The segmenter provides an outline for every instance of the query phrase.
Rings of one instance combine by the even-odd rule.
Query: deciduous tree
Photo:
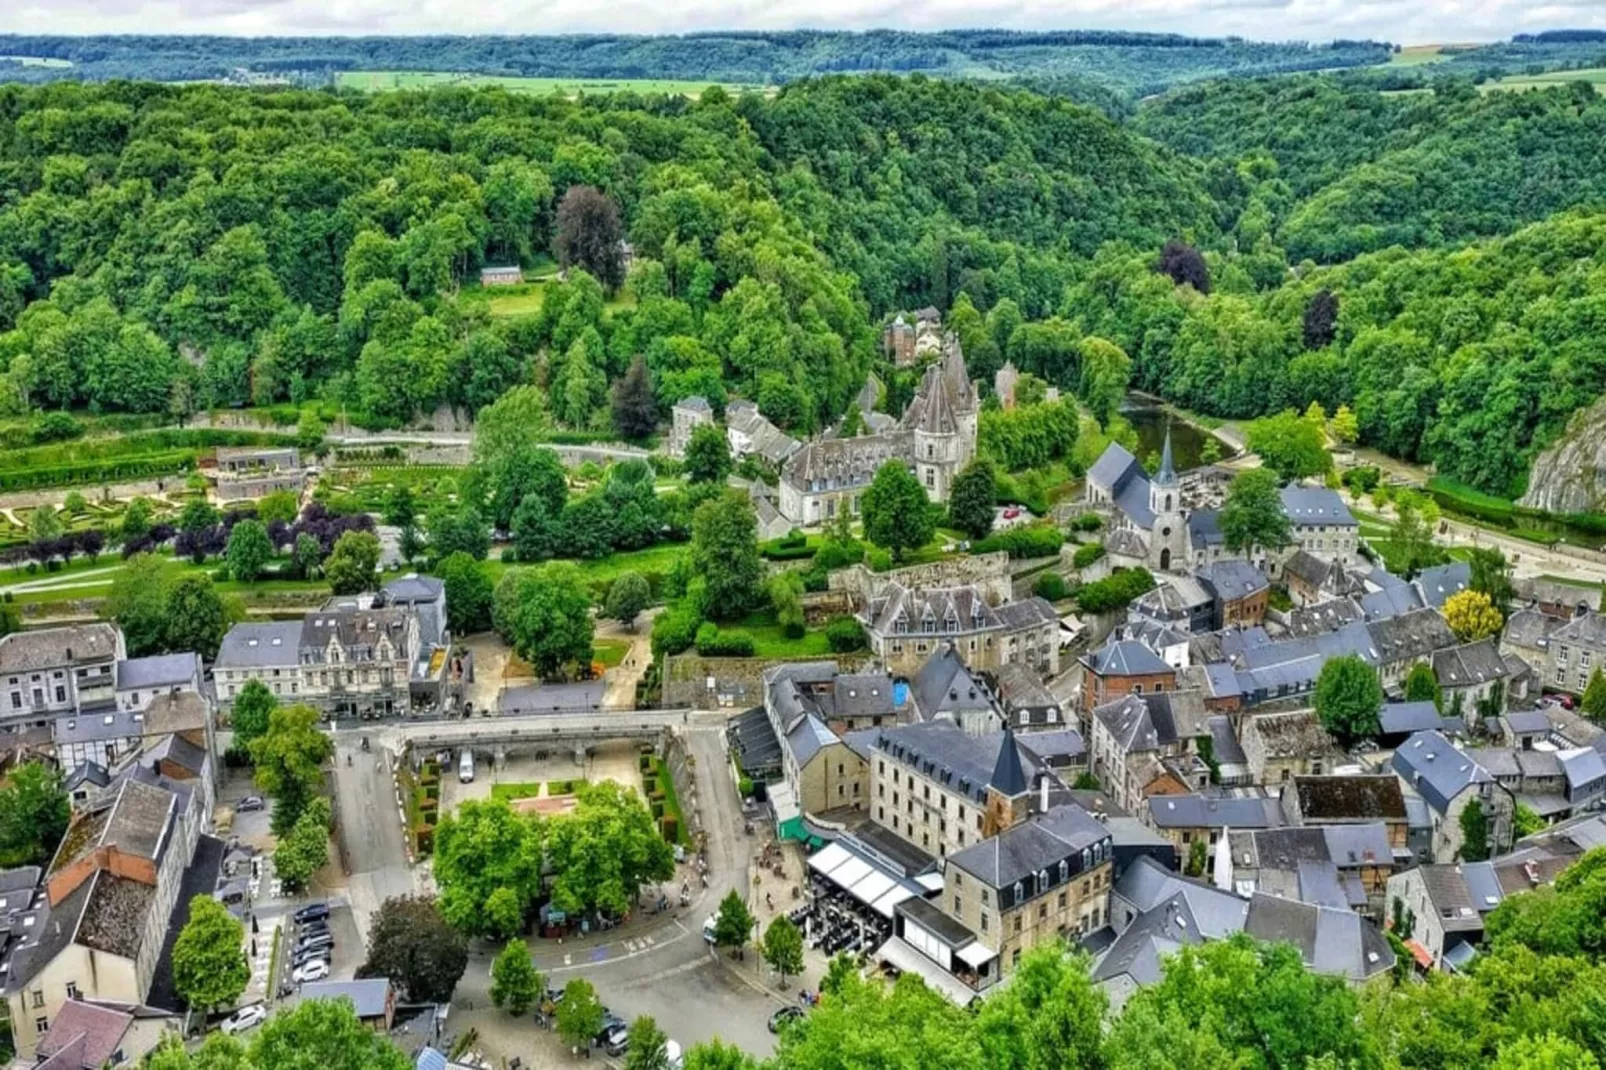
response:
[[[541,997],[545,981],[534,965],[528,946],[522,939],[512,939],[492,962],[490,996],[494,1005],[516,1017],[522,1017]]]
[[[1425,662],[1415,662],[1407,674],[1404,687],[1404,696],[1406,701],[1430,701],[1442,712],[1443,694],[1432,666]]]
[[[727,490],[697,507],[693,515],[690,556],[693,573],[706,583],[708,613],[720,620],[741,618],[763,598],[762,584],[763,566],[756,541],[756,517],[749,497],[732,490]]]
[[[609,587],[604,615],[611,619],[618,621],[628,629],[634,630],[637,617],[648,605],[651,599],[651,591],[647,580],[639,573],[633,571],[620,574]]]
[[[374,585],[381,549],[377,536],[367,531],[348,531],[340,535],[322,567],[325,576],[335,594],[353,594],[371,589]]]
[[[222,903],[208,894],[200,894],[189,900],[189,916],[174,944],[172,954],[173,985],[176,991],[193,1008],[203,1012],[232,1003],[244,992],[252,974],[244,945],[244,928]]]
[[[388,898],[375,914],[370,925],[367,958],[358,971],[358,977],[387,977],[397,986],[403,999],[413,1003],[448,1003],[468,964],[468,946],[463,934],[447,923],[434,897],[406,896]]]
[[[322,786],[322,764],[333,754],[333,742],[319,727],[319,713],[313,707],[298,705],[274,708],[270,713],[267,731],[250,745],[257,786],[276,800],[271,826],[276,834],[283,835],[291,829]]]
[[[1498,633],[1503,623],[1502,615],[1485,592],[1469,588],[1450,595],[1444,603],[1443,612],[1447,624],[1462,642],[1473,642]]]
[[[634,440],[643,439],[652,434],[658,423],[658,403],[653,383],[644,358],[638,354],[632,360],[624,377],[616,382],[613,389],[612,408],[614,428],[624,438]]]
[[[731,460],[728,440],[723,430],[715,424],[701,424],[694,428],[686,446],[683,467],[687,480],[692,483],[724,483],[731,470]]]
[[[1357,656],[1344,655],[1328,659],[1318,676],[1314,696],[1314,706],[1323,726],[1343,743],[1376,736],[1380,730],[1379,717],[1384,699],[1382,688],[1375,671]]]
[[[492,582],[483,566],[468,554],[457,552],[446,557],[438,566],[438,572],[444,586],[449,627],[455,636],[463,636],[487,630],[491,625],[494,590]]]
[[[874,544],[891,552],[895,560],[901,561],[908,551],[924,546],[935,535],[935,523],[927,493],[904,462],[893,460],[883,464],[861,497],[860,505],[865,535]]]
[[[1254,548],[1273,549],[1287,545],[1291,538],[1291,524],[1282,503],[1276,476],[1268,469],[1251,469],[1234,477],[1219,516],[1219,523],[1226,547],[1237,554]]]
[[[996,478],[991,462],[979,457],[955,477],[950,493],[949,510],[951,524],[974,540],[985,539],[991,532],[995,518]]]
[[[579,267],[599,281],[609,292],[616,289],[624,282],[625,272],[621,243],[623,235],[619,211],[612,199],[593,186],[571,186],[565,193],[558,207],[553,249],[554,257],[562,268]]]
[[[43,865],[53,856],[70,821],[70,804],[62,783],[62,775],[56,767],[34,760],[23,763],[14,769],[0,789],[0,866],[8,868],[30,865]]]
[[[541,827],[534,819],[514,813],[503,800],[470,800],[442,820],[436,831],[434,865],[436,881],[441,890],[441,911],[450,923],[467,934],[505,941],[521,929],[526,911],[540,892],[543,852]],[[499,908],[491,905],[492,898],[500,894],[503,905]]]
[[[782,914],[775,917],[765,931],[762,944],[762,952],[765,962],[781,976],[783,986],[788,976],[801,974],[803,969],[803,945],[802,936],[797,927],[786,914]]]
[[[651,1016],[642,1015],[637,1017],[628,1027],[628,1046],[624,1062],[624,1070],[670,1070],[667,1048],[668,1037]]]
[[[721,902],[715,921],[714,942],[717,947],[741,951],[751,939],[755,921],[745,902],[737,891],[731,890]]]
[[[588,666],[592,657],[594,627],[591,612],[591,599],[578,568],[570,562],[551,562],[538,568],[507,572],[494,590],[492,618],[498,632],[542,679],[557,679],[570,665]]]
[[[275,871],[287,890],[294,892],[306,889],[312,878],[328,861],[329,836],[332,824],[332,814],[328,799],[321,795],[310,800],[287,833],[280,837],[273,853]]]
[[[582,978],[574,978],[564,986],[564,999],[559,1003],[556,1016],[558,1033],[576,1050],[589,1051],[592,1039],[601,1028],[604,1020],[604,1011],[596,992],[590,982]]]
[[[255,520],[242,520],[234,525],[229,537],[226,558],[230,574],[239,582],[253,583],[272,559],[274,551],[263,522]]]

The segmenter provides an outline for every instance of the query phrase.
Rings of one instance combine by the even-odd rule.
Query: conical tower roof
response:
[[[1028,789],[1027,781],[1022,765],[1017,744],[1011,727],[1006,720],[1003,738],[993,772],[989,782],[990,787],[1006,797],[1012,797],[1025,793]]]
[[[1157,483],[1173,484],[1177,482],[1177,475],[1174,467],[1170,424],[1168,420],[1160,464],[1155,480]]]

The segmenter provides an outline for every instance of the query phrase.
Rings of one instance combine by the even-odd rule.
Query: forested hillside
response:
[[[1355,409],[1363,441],[1499,495],[1520,494],[1530,456],[1606,386],[1600,294],[1606,293],[1606,102],[1573,88],[1481,96],[1455,81],[1428,92],[1386,97],[1360,77],[1323,75],[1191,87],[1148,103],[1126,125],[1060,98],[919,76],[810,79],[770,96],[540,98],[492,90],[378,94],[121,84],[0,88],[0,407],[11,414],[60,407],[182,415],[196,408],[324,399],[366,423],[399,425],[447,403],[469,415],[517,384],[537,386],[529,416],[569,434],[640,436],[653,414],[620,423],[609,407],[635,356],[645,361],[628,388],[651,391],[659,410],[687,394],[752,397],[781,426],[804,433],[834,421],[879,359],[878,326],[894,310],[942,307],[984,383],[1005,359],[1067,390],[1083,390],[1084,339],[1108,338],[1131,356],[1133,383],[1203,412],[1242,419],[1315,402]],[[564,245],[581,271],[539,288],[516,314],[495,314],[476,282],[480,265],[515,261],[536,268]],[[628,282],[613,248],[628,236],[635,256]],[[910,385],[882,369],[893,408]]]
[[[129,78],[169,81],[229,78],[243,71],[325,81],[337,71],[410,70],[528,76],[673,79],[776,84],[814,75],[846,72],[917,71],[964,77],[1077,76],[1139,96],[1200,78],[1324,69],[1387,62],[1390,48],[1382,43],[1339,41],[1319,46],[1160,34],[1063,30],[1036,32],[961,30],[932,33],[875,30],[861,33],[821,31],[715,32],[660,36],[580,35],[539,37],[443,36],[335,38],[261,38],[134,36],[91,37],[0,35],[0,56],[53,61],[49,65],[0,60],[0,79],[28,81]]]

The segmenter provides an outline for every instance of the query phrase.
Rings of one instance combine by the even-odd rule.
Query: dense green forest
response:
[[[1109,339],[1131,358],[1132,383],[1203,412],[1240,419],[1316,403],[1354,408],[1363,441],[1498,495],[1520,493],[1530,456],[1606,384],[1600,325],[1606,101],[1581,87],[1482,95],[1453,78],[1414,94],[1385,94],[1361,74],[1326,74],[1212,82],[1153,98],[1123,122],[1054,95],[916,75],[811,78],[769,96],[710,90],[698,100],[628,93],[575,100],[466,89],[387,94],[122,83],[0,87],[0,412],[61,408],[182,415],[197,408],[325,399],[361,421],[395,425],[449,404],[471,414],[516,385],[530,385],[526,417],[573,433],[642,435],[652,413],[621,421],[617,395],[636,356],[644,367],[627,385],[666,406],[687,394],[752,397],[781,426],[807,433],[832,422],[880,359],[878,324],[896,309],[943,307],[983,383],[1005,359],[1051,383],[1085,394],[1087,338]],[[542,263],[550,252],[581,270],[545,286],[524,314],[492,316],[475,279],[483,263]],[[882,367],[894,411],[913,384]],[[614,247],[621,237],[634,248],[628,283]]]
[[[1141,96],[1183,82],[1218,76],[1318,70],[1387,62],[1390,47],[1376,42],[1338,41],[1320,46],[1109,31],[1043,31],[961,30],[931,33],[876,30],[860,33],[832,31],[716,32],[658,36],[576,35],[545,37],[442,36],[329,38],[256,38],[137,36],[92,37],[0,35],[0,55],[57,61],[51,65],[0,62],[0,79],[27,81],[128,78],[168,81],[229,78],[242,70],[319,81],[347,70],[417,70],[505,75],[637,79],[678,79],[777,84],[815,75],[848,72],[925,72],[965,77],[1076,76]]]

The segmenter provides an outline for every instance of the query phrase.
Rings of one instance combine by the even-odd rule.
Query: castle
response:
[[[856,437],[826,437],[811,441],[785,459],[780,478],[779,510],[786,520],[799,528],[829,523],[840,512],[858,515],[860,497],[881,465],[894,459],[908,464],[933,502],[947,501],[955,477],[976,456],[979,404],[978,393],[969,379],[958,339],[949,334],[943,338],[941,358],[927,367],[914,398],[901,420],[892,428]],[[858,402],[863,411],[870,392],[866,390]]]

